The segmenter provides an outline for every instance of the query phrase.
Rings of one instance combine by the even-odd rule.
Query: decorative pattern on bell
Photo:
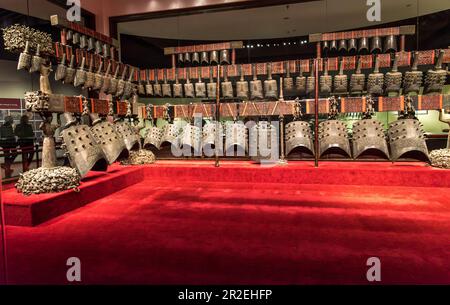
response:
[[[424,87],[425,85],[424,91],[426,94],[433,93],[440,94],[445,86],[448,72],[442,68],[443,57],[444,55],[444,50],[439,50],[437,61],[434,68],[427,71],[425,78]]]
[[[425,141],[425,137],[422,125],[417,119],[401,119],[389,124],[389,129],[388,133],[389,137],[391,152],[391,157],[392,161],[396,161],[400,158],[406,155],[410,158],[416,158],[421,161],[429,162],[428,149]]]
[[[336,120],[328,120],[319,124],[319,146],[320,150],[319,152],[319,156],[322,157],[327,153],[332,150],[339,149],[339,151],[348,157],[351,157],[351,152],[350,145],[347,132],[347,128],[344,122]]]
[[[314,144],[313,135],[310,123],[303,121],[294,121],[287,124],[285,128],[285,136],[286,154],[288,156],[296,151],[302,150],[306,150],[310,154],[314,156]]]
[[[106,121],[101,121],[100,123],[96,124],[90,128],[90,132],[91,132],[95,141],[99,144],[103,151],[109,164],[113,164],[115,162],[120,158],[127,158],[129,153],[123,138],[121,134],[116,131],[114,124]]]
[[[401,87],[402,83],[402,77],[403,77],[402,73],[398,71],[398,65],[399,55],[398,52],[395,56],[394,62],[392,68],[392,70],[386,73],[384,81],[385,81],[385,90],[387,94],[394,93],[398,95],[400,94]]]
[[[65,129],[60,133],[63,140],[65,153],[69,160],[71,167],[75,168],[81,177],[85,177],[90,170],[105,171],[107,170],[108,162],[102,149],[92,135],[88,126],[84,125],[74,125]]]
[[[352,138],[353,140],[353,155],[355,160],[365,152],[369,150],[375,150],[381,152],[385,158],[389,159],[389,152],[384,130],[383,124],[379,121],[374,119],[363,119],[353,124]]]
[[[129,122],[124,121],[120,121],[113,124],[117,133],[121,135],[125,144],[126,148],[128,151],[135,150],[139,149],[140,145],[140,136],[130,124]]]
[[[350,93],[353,94],[362,94],[365,88],[365,78],[366,78],[365,74],[361,73],[361,57],[358,57],[356,72],[351,75],[350,86]]]
[[[406,71],[405,73],[403,86],[403,90],[404,94],[414,93],[418,94],[422,85],[423,73],[423,72],[418,70],[419,56],[420,53],[417,51],[415,52],[414,53],[414,57],[413,64],[411,68],[411,71]]]
[[[163,136],[163,130],[157,127],[154,126],[149,129],[144,141],[144,149],[151,149],[151,147],[154,147],[159,150],[161,147],[162,140]]]
[[[225,150],[227,156],[235,156],[235,148],[236,148],[238,156],[244,156],[248,149],[248,139],[247,128],[242,121],[237,122],[227,121],[225,125]]]

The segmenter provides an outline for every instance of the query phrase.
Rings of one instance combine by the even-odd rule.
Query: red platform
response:
[[[45,194],[26,196],[17,192],[15,188],[11,188],[1,193],[5,209],[6,221],[7,225],[24,226],[34,226],[71,211],[87,204],[142,181],[144,177],[144,172],[142,168],[112,166],[105,172],[91,172],[83,180],[78,192],[71,190],[54,194]]]
[[[161,161],[155,165],[136,167],[126,167],[115,165],[109,168],[107,172],[91,172],[83,181],[80,187],[80,192],[68,191],[56,194],[46,194],[27,196],[17,193],[15,189],[5,190],[2,195],[5,206],[7,224],[19,226],[35,226],[56,217],[145,180],[171,180],[174,188],[181,183],[196,181],[197,182],[208,181],[226,182],[302,184],[342,185],[392,186],[417,187],[450,187],[450,171],[436,169],[422,163],[350,162],[321,162],[319,167],[315,168],[312,162],[291,162],[287,165],[281,166],[261,166],[252,162],[234,161],[224,161],[219,168],[214,167],[212,161]]]
[[[22,203],[47,199],[34,209],[41,220],[51,218],[64,205],[81,206],[73,201],[82,196],[86,205],[34,227],[7,226],[9,282],[13,284],[66,284],[67,258],[75,256],[82,261],[82,284],[366,284],[367,259],[373,256],[380,257],[382,264],[382,284],[450,284],[450,204],[449,195],[450,171],[436,169],[417,163],[367,163],[323,162],[318,169],[308,162],[291,163],[284,167],[263,168],[248,162],[223,162],[221,168],[214,168],[212,162],[163,162],[143,167],[112,167],[109,173],[98,173],[82,184],[81,193],[67,192],[59,195],[33,196],[25,199],[11,190],[6,192],[6,198],[23,199]],[[50,198],[57,198],[55,205]]]

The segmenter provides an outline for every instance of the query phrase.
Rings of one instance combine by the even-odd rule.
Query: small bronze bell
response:
[[[224,50],[220,51],[220,63],[223,64],[230,64],[229,55],[229,51],[227,50]]]
[[[323,52],[328,52],[330,48],[329,43],[328,41],[323,41]]]
[[[355,38],[351,38],[348,42],[348,47],[347,49],[349,53],[355,53],[357,50],[357,42]]]
[[[209,63],[209,59],[208,52],[201,52],[201,64],[204,65],[208,65]]]
[[[191,54],[189,53],[185,53],[184,56],[184,61],[186,64],[190,64],[191,62]]]
[[[200,56],[198,52],[194,52],[196,53],[193,53],[192,58],[192,63],[198,65],[200,62]]]
[[[372,40],[370,52],[373,53],[381,53],[382,51],[382,42],[380,37],[378,36],[376,36],[372,38]]]
[[[332,40],[330,46],[330,51],[337,51],[337,44],[336,40]]]
[[[184,61],[184,57],[182,53],[179,53],[178,56],[178,61],[179,63],[183,63]]]
[[[338,51],[341,52],[346,52],[347,50],[347,41],[344,39],[343,39],[339,41],[339,46]]]
[[[95,46],[95,41],[93,37],[89,37],[88,41],[87,50],[90,51],[94,50]]]
[[[387,52],[396,52],[397,50],[397,40],[396,36],[392,35],[390,35],[385,38],[384,50],[385,54]]]
[[[210,56],[210,64],[218,64],[219,62],[219,60],[218,55],[219,57],[218,51],[211,51]]]
[[[80,43],[80,34],[76,32],[73,35],[73,36],[72,40],[74,45],[79,45]]]
[[[361,53],[368,53],[369,51],[369,41],[367,37],[364,37],[360,39],[359,42],[358,52]]]

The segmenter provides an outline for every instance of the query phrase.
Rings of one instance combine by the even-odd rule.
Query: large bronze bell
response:
[[[371,43],[371,47],[370,52],[373,53],[381,53],[382,49],[382,41],[380,37],[379,36],[375,36],[374,38],[373,36]]]
[[[355,38],[351,38],[348,42],[348,45],[347,49],[349,53],[355,53],[357,50],[357,40]]]
[[[358,52],[363,53],[368,53],[369,51],[369,41],[367,37],[364,37],[359,40]]]
[[[211,51],[210,56],[210,64],[218,64],[219,62],[219,56],[218,51]]]
[[[204,65],[208,65],[209,63],[209,57],[208,52],[201,52],[201,64]]]
[[[338,51],[341,52],[346,52],[347,50],[347,41],[345,39],[341,39],[339,42],[339,46]]]
[[[393,35],[390,35],[385,38],[384,50],[385,54],[387,52],[396,52],[397,50],[397,37]]]
[[[220,63],[223,64],[230,64],[229,51],[225,49],[226,50],[221,50],[220,53]]]

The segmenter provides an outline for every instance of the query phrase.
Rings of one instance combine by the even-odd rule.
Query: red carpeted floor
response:
[[[450,212],[449,187],[435,187],[430,176],[427,187],[414,187],[416,180],[407,184],[401,181],[394,187],[385,186],[375,172],[375,181],[366,181],[361,185],[354,185],[341,177],[341,184],[330,178],[327,184],[316,181],[296,181],[294,169],[309,168],[310,164],[271,169],[263,169],[247,163],[226,163],[219,170],[201,163],[161,163],[147,169],[145,180],[36,227],[7,227],[9,269],[9,282],[15,284],[66,284],[66,259],[74,256],[80,258],[82,263],[82,284],[326,284],[358,283],[366,284],[366,259],[375,255],[382,260],[382,283],[411,284],[450,284]],[[364,170],[351,163],[324,163],[323,169],[347,171],[349,176],[355,168],[365,180]],[[432,169],[404,164],[398,170],[417,173],[417,180],[421,179],[421,173]],[[395,178],[395,171],[388,162],[379,169],[392,172],[390,176],[386,175],[386,181]],[[249,171],[265,177],[252,180]],[[285,178],[289,183],[280,183],[279,177]],[[374,167],[366,164],[367,170]]]

